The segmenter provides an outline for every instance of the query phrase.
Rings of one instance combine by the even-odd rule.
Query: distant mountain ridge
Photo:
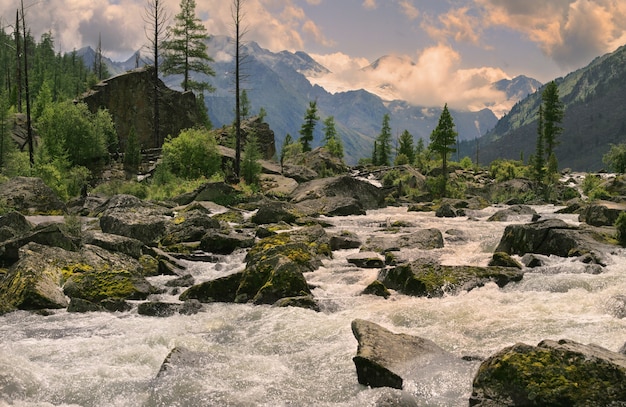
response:
[[[248,42],[244,48],[245,59],[242,68],[245,78],[243,86],[247,91],[251,106],[251,114],[256,114],[262,108],[267,112],[266,121],[275,132],[277,148],[281,146],[286,134],[290,134],[294,139],[299,138],[299,132],[309,101],[317,101],[318,113],[321,118],[315,129],[313,147],[320,145],[323,138],[323,119],[331,115],[335,118],[336,127],[343,140],[347,164],[354,164],[361,158],[370,157],[374,140],[380,132],[384,114],[390,114],[392,133],[397,138],[406,128],[414,137],[415,141],[422,137],[428,145],[430,134],[437,124],[442,107],[414,106],[402,100],[387,101],[365,90],[356,90],[332,94],[320,86],[312,85],[308,78],[328,74],[328,70],[304,52],[281,51],[276,53],[262,48],[254,42]],[[213,127],[220,127],[233,122],[234,92],[234,64],[232,39],[225,36],[212,36],[208,43],[208,51],[214,60],[212,66],[216,73],[213,78],[195,74],[194,80],[205,80],[215,88],[215,92],[205,95],[205,101]],[[486,109],[476,112],[451,110],[461,140],[472,140],[481,136],[496,125],[498,118],[491,110]],[[501,81],[492,85],[513,98],[511,104],[520,99],[520,93],[533,91],[538,86],[538,82],[526,77],[519,77],[509,81]],[[114,62],[104,58],[110,73],[117,74],[136,67],[136,60],[134,56],[123,62]],[[89,47],[78,51],[87,64],[92,64],[95,53]],[[171,76],[163,79],[168,86],[180,89],[181,77]]]
[[[603,168],[602,157],[609,149],[611,144],[618,144],[626,141],[626,55],[626,46],[622,46],[612,53],[596,58],[587,66],[573,72],[562,78],[555,79],[565,110],[562,126],[564,130],[560,138],[560,143],[555,149],[560,168],[570,168],[577,171],[596,171]],[[485,164],[498,158],[519,159],[521,155],[527,159],[536,151],[537,117],[543,87],[517,103],[485,136],[478,140],[480,163]],[[461,147],[462,154],[475,157],[476,143],[464,143]]]

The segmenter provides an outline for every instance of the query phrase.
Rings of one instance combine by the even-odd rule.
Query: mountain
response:
[[[337,129],[342,138],[347,164],[354,164],[361,158],[371,156],[374,140],[380,132],[384,114],[390,114],[392,133],[397,137],[406,129],[413,135],[416,141],[421,138],[428,142],[430,134],[437,124],[442,107],[413,106],[404,101],[395,100],[389,101],[364,90],[331,93],[317,85],[313,85],[309,79],[329,73],[327,69],[304,52],[281,51],[276,53],[262,48],[254,42],[248,42],[243,49],[244,59],[242,64],[243,82],[242,86],[247,92],[252,114],[256,114],[262,108],[267,112],[266,121],[275,132],[277,148],[280,149],[286,133],[295,139],[299,138],[299,132],[309,101],[317,101],[318,113],[321,118],[314,133],[313,147],[320,145],[323,138],[323,119],[330,115],[334,116]],[[214,127],[220,127],[233,122],[234,94],[234,46],[232,40],[225,36],[212,36],[208,43],[208,52],[215,61],[211,64],[216,74],[213,78],[194,74],[194,80],[208,81],[216,90],[205,95],[205,103]],[[476,112],[451,110],[461,140],[472,140],[484,134],[497,123],[498,117],[489,108]],[[131,57],[127,62],[110,64],[105,59],[110,72],[117,73],[135,67],[135,58]],[[524,83],[533,82],[526,77],[512,80],[518,85],[511,86],[514,101],[520,100],[517,93]],[[180,89],[181,76],[170,76],[163,79],[168,86]],[[504,86],[503,92],[511,91],[503,84],[492,86]],[[375,69],[374,63],[369,69]]]
[[[570,168],[576,171],[596,171],[603,168],[602,157],[609,149],[611,144],[618,144],[626,141],[626,65],[626,46],[622,46],[614,52],[595,59],[587,66],[569,74],[564,78],[555,79],[559,90],[559,95],[564,105],[563,132],[560,136],[560,143],[555,149],[560,168]],[[522,154],[526,159],[536,150],[537,116],[543,88],[541,88],[519,102],[484,136],[478,140],[480,162],[484,164],[498,158],[519,159]],[[462,154],[475,156],[476,143],[464,143],[461,147]]]

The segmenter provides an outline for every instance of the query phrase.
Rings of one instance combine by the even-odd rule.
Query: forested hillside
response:
[[[626,104],[626,47],[622,47],[612,53],[597,58],[587,66],[556,80],[565,111],[562,126],[564,130],[560,138],[560,143],[555,149],[560,168],[569,168],[582,171],[596,171],[604,167],[601,157],[609,151],[610,144],[618,144],[626,141],[626,112],[623,108]],[[498,122],[494,129],[478,140],[479,162],[485,164],[498,158],[517,159],[521,157],[528,159],[534,152],[536,143],[538,110],[543,88],[516,104],[510,112]],[[474,157],[476,153],[476,142],[462,143],[462,154]]]

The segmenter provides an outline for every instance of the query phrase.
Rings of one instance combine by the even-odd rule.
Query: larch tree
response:
[[[311,144],[313,140],[314,136],[314,130],[317,122],[320,118],[317,114],[317,105],[316,101],[309,101],[309,107],[306,112],[303,123],[299,132],[301,136],[298,141],[302,144],[302,151],[305,152],[311,151]]]
[[[162,71],[163,75],[182,75],[181,87],[186,91],[196,91],[200,93],[213,89],[206,81],[194,81],[189,74],[194,72],[214,77],[215,73],[210,64],[213,60],[207,53],[207,41],[210,36],[201,21],[196,15],[196,0],[180,0],[180,12],[174,18],[175,25],[167,27],[167,39],[162,44],[163,56]]]
[[[381,133],[377,137],[375,146],[376,150],[376,155],[375,153],[376,161],[372,164],[377,165],[383,165],[388,166],[390,162],[391,154],[391,144],[392,136],[390,124],[390,116],[387,112],[383,117],[383,121],[381,129]]]
[[[429,148],[434,152],[440,154],[442,161],[442,171],[444,179],[447,179],[447,165],[448,155],[456,151],[457,150],[453,147],[456,143],[457,131],[456,133],[454,122],[446,103],[440,116],[437,127],[433,131],[430,136],[431,143],[430,143]]]
[[[564,116],[564,109],[563,104],[559,98],[559,93],[557,84],[552,80],[546,87],[542,93],[543,111],[543,140],[545,144],[545,152],[547,157],[549,157],[553,154],[555,146],[559,144],[558,137],[563,131],[563,129],[560,125]]]
[[[167,24],[169,17],[164,5],[164,0],[148,0],[144,12],[144,21],[146,25],[144,27],[150,51],[154,69],[152,81],[153,93],[153,134],[155,147],[161,146],[160,127],[160,116],[159,109],[160,105],[159,72],[159,59],[161,55],[162,43],[167,40]]]

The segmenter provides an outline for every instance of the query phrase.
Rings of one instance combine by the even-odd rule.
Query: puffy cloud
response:
[[[399,3],[404,15],[406,15],[410,20],[414,20],[418,18],[420,14],[419,9],[415,6],[411,0],[401,0],[400,3]]]
[[[594,57],[612,51],[626,42],[626,5],[623,1],[605,0],[552,0],[548,2],[543,0],[526,0],[522,2],[506,0],[474,0],[484,11],[484,21],[486,25],[505,27],[523,33],[532,41],[537,43],[545,53],[563,68],[576,68],[588,62]]]
[[[445,41],[449,38],[453,38],[458,42],[465,42],[478,45],[481,37],[481,23],[480,19],[470,14],[471,10],[469,7],[454,8],[447,13],[439,15],[436,23],[432,21],[432,18],[426,18],[423,22],[422,27],[428,33],[430,37],[437,39],[439,41]]]
[[[376,9],[377,7],[377,5],[376,0],[364,0],[363,3],[363,7],[367,9]]]
[[[343,91],[350,89],[365,89],[386,99],[402,99],[416,105],[429,106],[443,106],[446,102],[452,107],[460,109],[479,110],[495,102],[497,103],[506,101],[506,95],[492,88],[492,83],[508,77],[506,73],[497,68],[485,67],[466,69],[461,69],[461,56],[449,46],[440,44],[423,50],[415,62],[407,55],[395,55],[382,58],[371,65],[366,65],[362,59],[354,60],[344,54],[312,55],[317,61],[333,72],[329,75],[311,80],[332,92]]]

